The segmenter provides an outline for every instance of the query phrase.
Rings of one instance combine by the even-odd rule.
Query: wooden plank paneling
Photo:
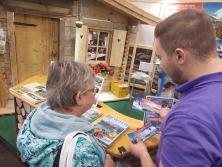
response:
[[[126,16],[119,13],[115,10],[109,7],[109,5],[105,5],[94,0],[82,0],[82,7],[81,14],[83,18],[90,18],[102,20],[106,21],[110,21],[114,23],[123,23],[127,24],[128,23],[128,19]],[[75,0],[74,7],[75,7],[74,10],[77,11],[77,5]],[[78,13],[76,12],[75,12],[76,14]]]
[[[121,13],[131,18],[135,18],[137,21],[141,21],[141,23],[143,23],[155,26],[157,23],[161,21],[161,19],[151,14],[150,14],[143,10],[128,2],[124,0],[96,0],[104,4],[108,5],[112,8]]]
[[[75,61],[83,62],[84,63],[86,62],[87,50],[87,43],[88,35],[87,37],[88,31],[88,29],[86,25],[84,25],[80,28],[76,28],[76,40],[75,45],[76,43],[75,48]]]
[[[67,48],[67,46],[70,47],[72,46],[73,48],[75,46],[75,42],[76,32],[76,27],[72,27],[68,26],[70,27],[65,27],[65,36],[64,39],[65,37],[64,41],[65,39],[64,44]]]
[[[3,4],[3,6],[7,6],[13,8],[11,7],[19,8],[35,10],[39,11],[48,12],[64,14],[68,15],[67,14],[69,13],[70,9],[65,8],[61,8],[52,6],[48,6],[39,4],[24,2],[11,0],[1,0],[1,1]]]
[[[2,69],[1,71],[2,67],[0,65],[0,107],[5,108],[6,106],[5,98],[4,83],[2,76]]]
[[[51,61],[59,60],[59,50],[58,46],[59,38],[59,19],[54,19],[36,16],[33,16],[21,14],[15,14],[15,21],[18,22],[29,23],[37,25],[35,26],[26,26],[16,25],[15,31],[16,37],[16,46],[18,74],[18,81],[21,82],[30,77],[36,75],[46,75],[49,66]]]
[[[119,67],[121,67],[122,63],[123,54],[125,43],[126,35],[127,31],[119,30],[114,30],[113,34],[113,38],[111,52],[109,65]]]
[[[126,30],[127,29],[127,25],[129,24],[123,23],[107,22],[102,21],[98,20],[94,20],[86,19],[82,18],[84,19],[81,19],[85,26],[86,25],[90,25],[92,27],[105,28],[109,28],[122,30]],[[68,27],[76,27],[75,23],[77,20],[77,18],[72,17],[68,17],[66,20],[65,26]]]
[[[64,19],[60,19],[60,26],[59,41],[59,59],[60,61],[64,60],[64,49],[65,45],[64,47],[65,43],[64,45],[65,37],[65,20]]]
[[[16,86],[14,85],[18,84],[18,79],[17,62],[16,50],[15,43],[15,32],[14,21],[14,17],[12,12],[7,12],[7,19],[8,35],[9,45],[10,55],[11,67],[11,71],[12,77],[11,75],[12,86]]]

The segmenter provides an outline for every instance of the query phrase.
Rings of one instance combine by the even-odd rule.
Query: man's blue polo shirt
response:
[[[162,131],[157,156],[157,166],[159,166],[160,159],[164,167],[207,167],[211,166],[216,167],[222,167],[222,72],[219,72],[202,76],[188,82],[178,87],[178,90],[181,94],[179,100],[168,113],[162,124],[161,131]]]

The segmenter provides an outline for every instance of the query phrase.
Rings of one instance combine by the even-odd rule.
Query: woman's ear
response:
[[[75,100],[77,105],[81,106],[83,103],[82,95],[81,92],[78,92],[73,98],[73,100]]]
[[[177,48],[175,51],[177,60],[179,64],[184,64],[187,58],[186,52],[182,49],[181,48]]]

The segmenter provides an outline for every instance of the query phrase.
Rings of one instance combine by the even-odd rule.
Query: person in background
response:
[[[30,166],[53,166],[57,154],[63,143],[66,136],[70,133],[76,131],[81,131],[87,134],[90,138],[92,142],[90,142],[83,138],[78,138],[74,153],[72,159],[72,166],[85,166],[92,167],[97,166],[114,167],[114,163],[109,155],[105,151],[101,144],[96,140],[95,135],[99,135],[103,132],[100,128],[94,127],[87,121],[81,118],[81,115],[91,108],[93,104],[95,96],[95,83],[94,85],[95,75],[91,68],[86,64],[73,61],[63,61],[61,62],[53,62],[50,66],[48,72],[48,76],[46,85],[47,101],[41,104],[29,114],[22,127],[17,137],[17,147],[21,154],[21,155]]]
[[[161,133],[156,160],[156,165],[153,163],[151,158],[144,143],[138,140],[136,144],[130,143],[131,153],[141,160],[142,167],[152,167],[157,166],[172,167],[184,166],[189,167],[222,167],[222,101],[222,62],[219,58],[217,53],[216,38],[215,32],[211,18],[203,9],[187,9],[174,14],[170,16],[158,24],[155,29],[156,47],[156,55],[161,61],[160,66],[173,81],[179,85],[177,89],[181,94],[179,100],[171,109],[167,114],[167,109],[156,110],[162,120]]]

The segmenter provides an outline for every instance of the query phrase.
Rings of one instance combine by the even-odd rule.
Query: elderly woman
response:
[[[63,144],[65,137],[70,133],[74,131],[81,131],[87,134],[90,138],[91,142],[82,138],[78,138],[72,158],[72,167],[85,166],[89,167],[102,166],[110,167],[115,165],[109,156],[105,154],[105,150],[98,142],[94,136],[99,134],[101,129],[96,129],[88,122],[80,118],[80,116],[92,107],[95,95],[94,82],[94,73],[88,65],[72,61],[64,61],[62,62],[53,62],[50,66],[48,72],[48,77],[46,85],[47,97],[47,101],[40,105],[29,114],[20,131],[17,138],[17,146],[22,156],[30,166],[56,166],[54,162],[58,158],[57,154]]]

